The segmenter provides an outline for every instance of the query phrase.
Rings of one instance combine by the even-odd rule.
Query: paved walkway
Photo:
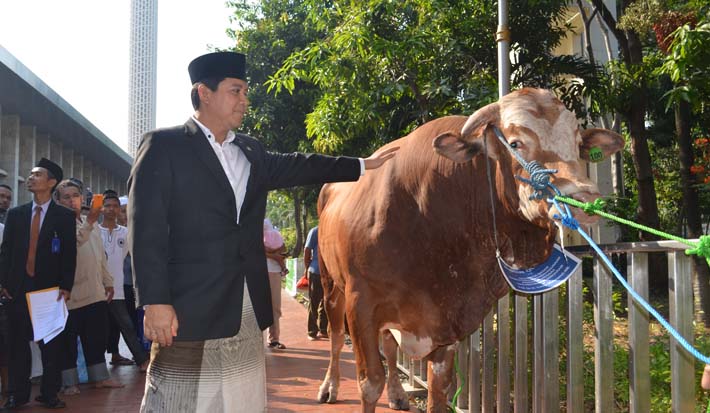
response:
[[[288,348],[284,350],[276,350],[266,349],[268,406],[268,411],[275,413],[305,412],[348,413],[360,411],[358,390],[354,379],[355,375],[354,356],[349,347],[344,347],[341,359],[341,386],[337,404],[319,404],[316,400],[318,389],[328,367],[330,342],[326,340],[309,341],[306,334],[307,312],[302,305],[282,291],[282,325],[281,340]],[[138,372],[137,366],[110,366],[112,376],[127,385],[122,389],[96,389],[88,385],[81,385],[81,394],[76,396],[60,396],[66,401],[68,408],[60,411],[68,413],[134,413],[139,411],[140,403],[143,392],[145,375]],[[21,412],[50,412],[34,402],[16,411]],[[387,407],[385,390],[378,406],[378,411],[390,411]],[[125,356],[131,355],[122,340],[121,353]],[[33,388],[32,399],[38,394],[39,388],[36,384]],[[248,408],[244,408],[244,413],[249,413]]]

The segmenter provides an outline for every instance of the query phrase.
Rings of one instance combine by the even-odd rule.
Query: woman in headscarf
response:
[[[264,232],[263,238],[267,261],[267,266],[271,292],[273,315],[274,320],[272,326],[268,328],[268,339],[270,348],[281,349],[286,349],[285,345],[279,342],[279,320],[281,316],[281,279],[288,271],[285,265],[285,244],[282,236],[278,230],[276,230],[268,218],[264,220],[263,228]]]

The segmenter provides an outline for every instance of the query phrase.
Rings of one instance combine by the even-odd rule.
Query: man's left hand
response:
[[[63,298],[64,298],[65,302],[68,302],[70,299],[70,291],[61,289],[60,288],[59,293],[57,298],[57,302],[58,301]]]
[[[365,169],[367,170],[372,169],[376,169],[382,166],[386,162],[395,156],[396,152],[401,148],[399,147],[392,147],[383,151],[374,153],[368,158],[364,159]]]
[[[110,303],[112,301],[114,294],[114,288],[112,287],[105,287],[105,291],[106,299],[107,303]]]

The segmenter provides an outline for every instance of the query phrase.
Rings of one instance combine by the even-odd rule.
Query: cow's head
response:
[[[535,160],[546,168],[559,170],[550,180],[563,194],[585,202],[592,202],[600,196],[597,185],[586,176],[586,161],[590,161],[590,151],[608,156],[620,150],[624,144],[623,138],[616,133],[603,129],[579,129],[575,116],[549,91],[525,88],[507,95],[495,103],[483,107],[470,116],[460,132],[445,132],[434,139],[433,146],[438,153],[456,162],[466,162],[482,151],[484,143],[483,137],[485,133],[488,157],[510,163],[510,167],[504,168],[522,176],[528,176],[519,163],[507,151],[494,135],[488,125],[497,125],[507,140],[527,161]],[[544,201],[528,200],[533,191],[530,185],[517,181],[519,210],[526,219],[532,221],[546,216],[550,218],[558,212]],[[595,222],[596,218],[575,209],[574,214],[580,223],[587,224]]]

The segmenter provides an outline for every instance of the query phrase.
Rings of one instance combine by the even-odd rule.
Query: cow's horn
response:
[[[498,103],[492,103],[474,112],[467,120],[461,131],[461,135],[464,140],[469,140],[466,138],[470,135],[475,138],[480,137],[487,125],[493,123],[497,123],[499,119],[499,107]]]

